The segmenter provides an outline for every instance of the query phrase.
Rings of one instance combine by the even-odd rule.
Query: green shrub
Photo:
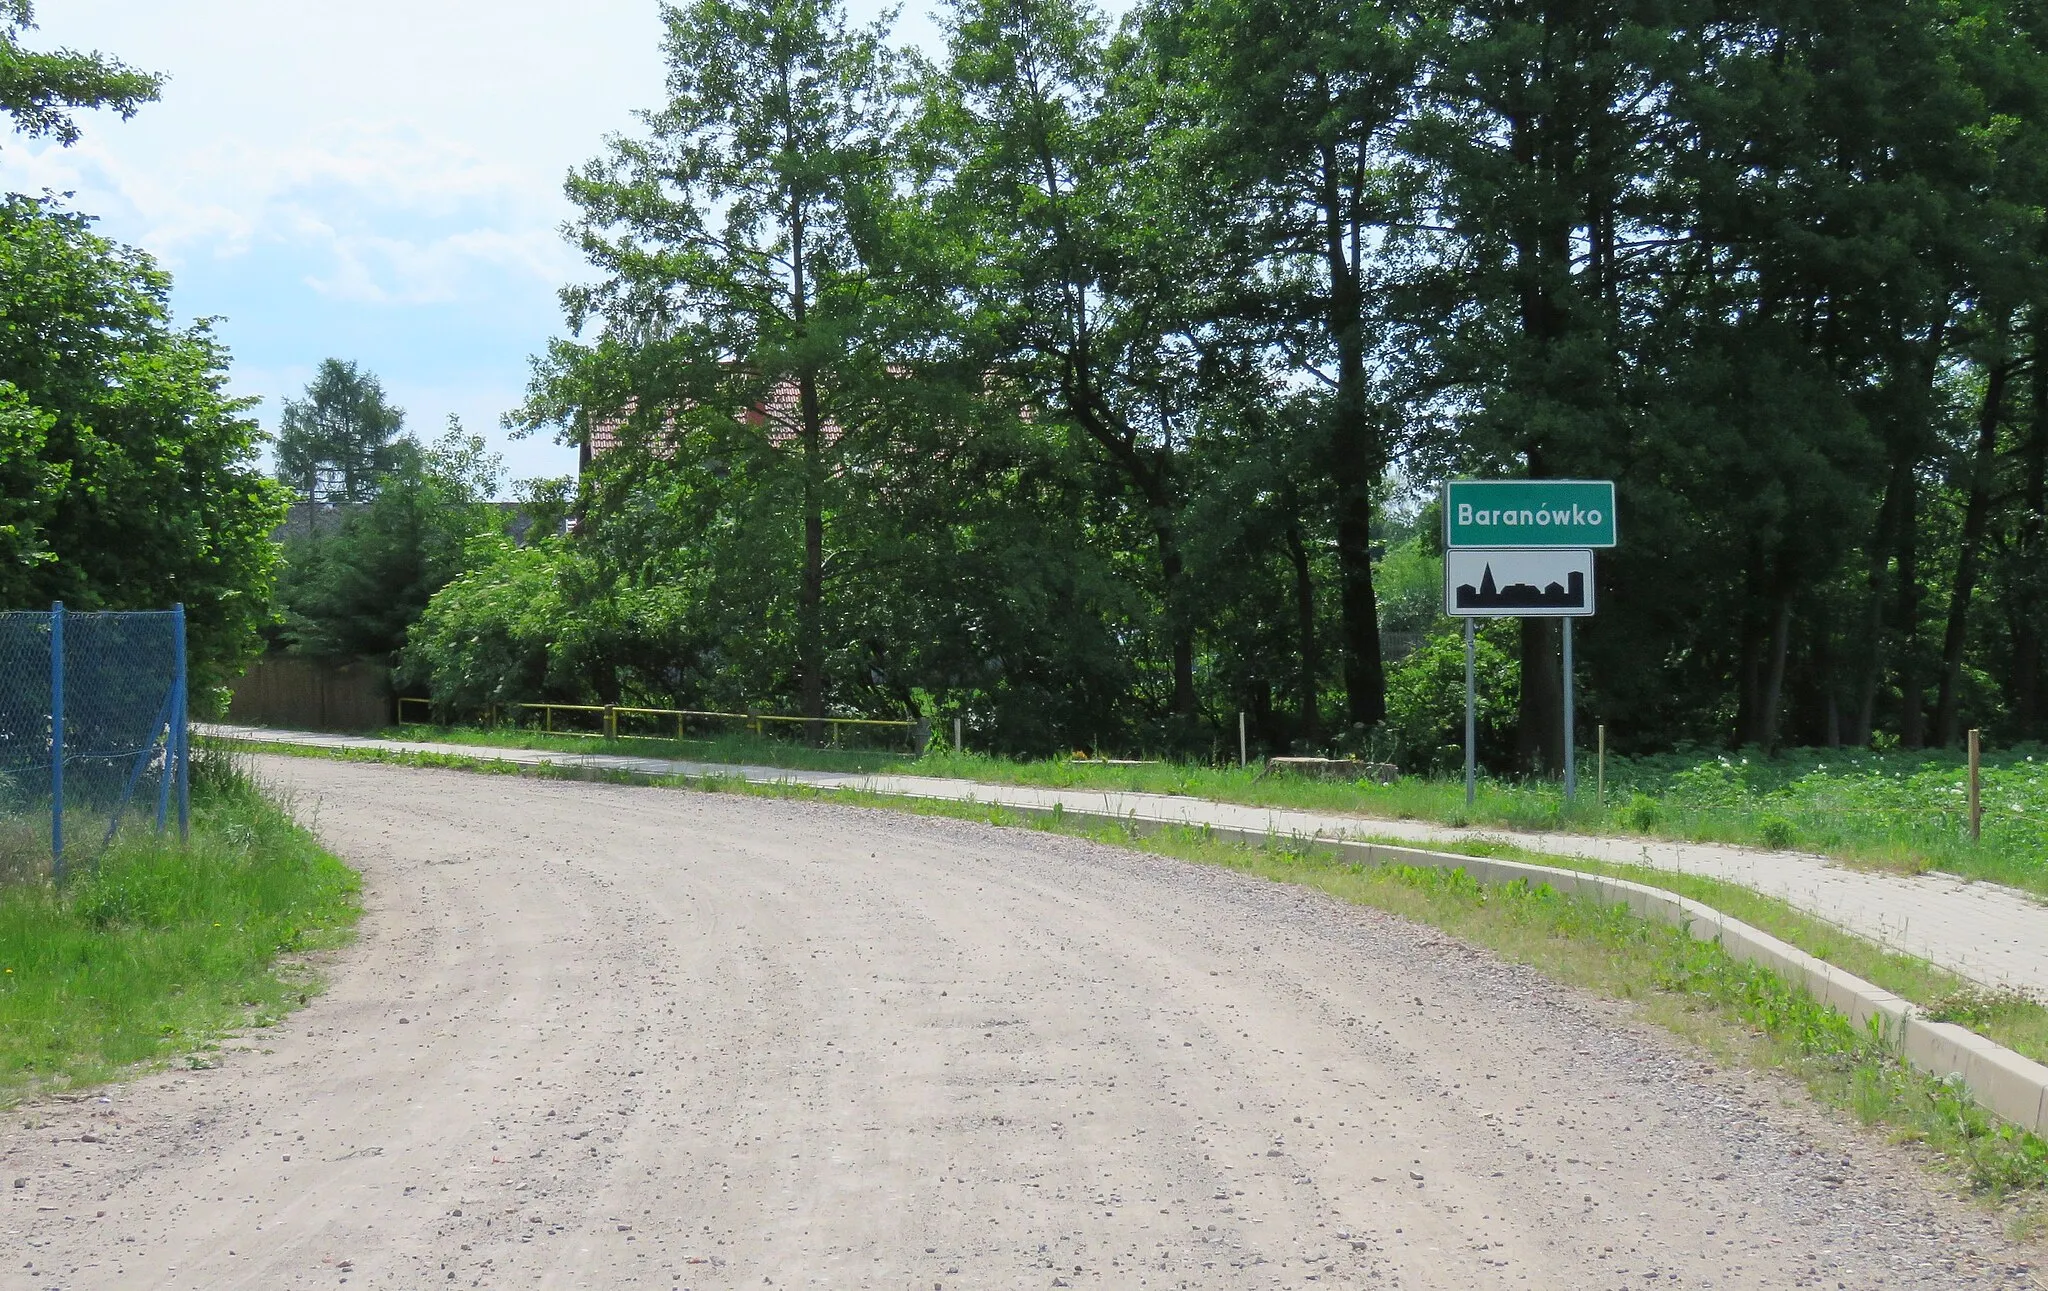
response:
[[[123,1066],[191,1048],[235,1026],[272,1019],[302,998],[310,983],[277,962],[279,954],[333,943],[345,936],[357,913],[358,878],[282,811],[218,759],[202,759],[194,776],[192,841],[187,847],[144,830],[131,831],[60,890],[41,877],[0,888],[0,1101],[36,1088],[75,1085],[115,1075]]]
[[[1649,832],[1656,827],[1662,816],[1660,805],[1656,800],[1641,794],[1635,794],[1631,798],[1624,814],[1630,825],[1639,832]]]
[[[1409,773],[1447,772],[1462,767],[1464,707],[1464,647],[1461,629],[1437,633],[1393,669],[1387,679],[1387,734],[1393,738],[1393,760]],[[1519,669],[1513,625],[1504,620],[1491,622],[1480,628],[1474,648],[1478,690],[1476,709],[1478,752],[1483,763],[1503,766],[1510,757],[1519,699]]]

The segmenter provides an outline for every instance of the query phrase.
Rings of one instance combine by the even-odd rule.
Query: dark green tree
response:
[[[559,344],[538,381],[527,424],[556,421],[587,435],[590,418],[618,422],[626,442],[614,499],[634,495],[632,484],[650,474],[672,482],[674,506],[723,512],[735,555],[757,570],[755,642],[772,638],[783,607],[791,607],[794,687],[804,715],[823,717],[829,690],[835,547],[858,543],[856,533],[833,533],[845,466],[876,431],[873,404],[886,371],[867,318],[878,305],[865,244],[879,205],[889,197],[894,98],[881,28],[851,29],[835,0],[700,0],[664,10],[669,101],[644,117],[646,136],[613,140],[610,154],[571,177],[567,191],[580,210],[577,236],[602,279],[564,293],[573,328],[601,321],[604,340],[592,346]]]
[[[1394,230],[1412,218],[1414,170],[1397,146],[1431,28],[1413,13],[1350,0],[1204,0],[1197,4],[1161,6],[1148,17],[1152,41],[1170,50],[1185,49],[1185,64],[1166,58],[1162,72],[1186,67],[1189,99],[1206,136],[1192,155],[1224,184],[1246,263],[1265,270],[1240,284],[1249,317],[1264,322],[1288,369],[1309,371],[1329,398],[1317,465],[1334,496],[1335,575],[1347,717],[1369,728],[1386,717],[1380,624],[1371,573],[1374,498],[1399,449],[1404,413],[1391,389],[1402,332],[1388,299],[1404,267],[1385,253]]]
[[[498,531],[502,516],[490,502],[503,476],[498,458],[451,416],[446,434],[429,446],[404,438],[388,446],[388,466],[375,482],[373,501],[343,517],[335,533],[296,539],[289,545],[279,593],[285,620],[285,643],[296,652],[332,659],[373,658],[389,663],[396,657],[433,595],[467,568],[466,547],[472,539]]]
[[[403,427],[404,411],[390,404],[378,379],[349,360],[323,359],[302,400],[286,399],[276,444],[277,478],[305,501],[359,504],[371,500],[394,463],[392,442]]]
[[[1076,446],[1100,464],[1104,499],[1124,514],[1117,543],[1147,542],[1168,661],[1166,707],[1190,739],[1199,704],[1196,677],[1197,636],[1182,515],[1191,489],[1184,457],[1207,404],[1244,384],[1263,385],[1265,372],[1243,359],[1241,339],[1216,330],[1218,285],[1233,277],[1201,169],[1185,162],[1189,120],[1144,45],[1132,35],[1110,41],[1100,14],[1074,0],[961,0],[948,14],[950,62],[928,82],[923,123],[937,174],[935,217],[966,247],[961,330],[981,360],[1036,417],[1055,418],[1078,433]]]

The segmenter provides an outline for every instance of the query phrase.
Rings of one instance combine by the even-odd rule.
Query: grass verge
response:
[[[1122,764],[1064,759],[1021,760],[936,749],[917,757],[883,751],[820,748],[738,732],[710,740],[595,739],[521,730],[408,726],[382,733],[389,738],[851,772],[881,771],[1041,787],[1182,795],[1250,805],[1470,826],[1805,850],[1864,866],[1916,873],[1934,869],[2048,894],[2048,765],[2021,750],[2007,750],[1986,762],[1984,837],[1968,838],[1960,762],[1953,753],[1882,754],[1811,750],[1774,759],[1723,756],[1612,758],[1605,803],[1586,793],[1567,803],[1556,779],[1481,779],[1469,808],[1459,777],[1405,776],[1388,785],[1265,774],[1263,769],[1166,761]]]
[[[1642,866],[1551,855],[1495,841],[1471,839],[1429,844],[1431,850],[1512,860],[1608,876],[1653,886],[1702,902],[1921,1007],[1932,1020],[1954,1022],[2034,1060],[2048,1064],[2048,1005],[2020,989],[1989,989],[1915,956],[1904,954],[1797,909],[1781,899],[1714,878]],[[1371,840],[1393,846],[1414,846],[1413,841],[1389,838]]]
[[[1404,776],[1391,784],[1321,781],[1245,768],[1162,763],[1128,766],[1054,760],[1026,762],[939,751],[903,768],[909,773],[1024,785],[1175,794],[1254,805],[1513,830],[1735,845],[1812,852],[1867,867],[1914,873],[1938,870],[2048,895],[2048,853],[2040,825],[2048,800],[2048,767],[2020,757],[1987,771],[1984,837],[1973,841],[1967,833],[1962,771],[1949,756],[1929,752],[1925,766],[1901,758],[1844,755],[1835,769],[1824,764],[1795,776],[1806,758],[1759,770],[1750,759],[1704,758],[1689,769],[1671,772],[1661,759],[1615,760],[1604,804],[1585,791],[1568,803],[1555,779],[1481,779],[1468,808],[1461,778]]]
[[[639,737],[608,739],[593,735],[567,735],[515,728],[450,728],[410,725],[377,732],[374,738],[491,747],[656,758],[735,765],[765,766],[789,769],[858,773],[905,770],[917,760],[911,753],[885,750],[836,747],[812,748],[794,741],[753,736],[750,732],[734,732],[703,740]]]
[[[212,750],[195,763],[191,844],[133,829],[61,889],[43,880],[0,887],[0,1106],[34,1093],[70,1089],[108,1079],[134,1064],[181,1054],[204,1066],[203,1048],[237,1027],[269,1025],[317,989],[317,979],[289,957],[345,941],[357,915],[358,877],[256,788],[223,754]]]
[[[1977,1196],[2013,1207],[2015,1232],[2033,1231],[2048,1187],[2048,1141],[1991,1117],[1959,1082],[1931,1077],[1904,1064],[1873,1030],[1858,1030],[1843,1015],[1767,969],[1733,960],[1720,946],[1616,908],[1523,882],[1483,887],[1462,870],[1354,864],[1315,844],[1282,842],[1260,847],[1225,842],[1198,828],[1148,828],[1010,811],[998,806],[749,782],[738,776],[665,779],[576,768],[534,768],[457,755],[263,746],[300,755],[553,778],[571,778],[833,802],[1054,832],[1316,888],[1334,897],[1428,924],[1566,984],[1632,1004],[1638,1015],[1702,1046],[1722,1062],[1787,1075],[1802,1082],[1818,1101],[1927,1151],[1931,1163],[1957,1177]],[[1781,902],[1726,883],[1628,866],[1605,866],[1475,842],[1472,849],[1642,880],[1690,895],[1794,943],[1922,1004],[1971,989],[1958,979],[1803,915]],[[2048,1020],[2033,1001],[1993,1002],[2019,1010],[2034,1045]]]

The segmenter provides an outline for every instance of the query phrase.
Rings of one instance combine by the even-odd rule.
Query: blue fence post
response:
[[[172,765],[168,760],[174,748],[176,755],[175,767],[178,780],[178,816],[181,842],[189,842],[190,754],[188,700],[187,643],[185,606],[180,602],[174,606],[175,644],[175,698],[172,736],[167,741],[167,773],[171,773]]]
[[[158,799],[155,817],[155,832],[160,836],[165,829],[177,774],[179,749],[177,739],[178,690],[174,655],[172,680],[160,711],[160,722],[152,728],[149,738],[152,756],[158,733],[163,737],[163,759],[158,787]],[[139,776],[144,764],[138,762],[135,774],[131,778],[130,789]],[[110,829],[109,840],[113,837]]]
[[[51,659],[50,672],[52,827],[53,878],[61,883],[64,876],[63,844],[64,700],[64,608],[60,600],[52,604],[50,642]]]

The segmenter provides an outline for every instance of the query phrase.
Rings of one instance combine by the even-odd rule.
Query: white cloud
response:
[[[499,292],[514,278],[545,294],[570,270],[571,257],[558,253],[562,175],[660,93],[659,29],[653,0],[590,0],[572,7],[539,0],[361,0],[346,7],[306,0],[191,0],[175,5],[118,0],[74,0],[44,6],[30,44],[109,48],[124,61],[169,74],[163,98],[131,121],[89,114],[83,141],[68,150],[42,140],[0,140],[0,183],[13,190],[73,192],[77,208],[98,214],[111,234],[144,247],[174,268],[284,249],[302,262],[292,280],[340,298],[395,307],[441,302],[488,281]]]
[[[431,239],[341,234],[328,229],[327,243],[332,259],[332,273],[309,273],[303,281],[324,297],[378,305],[446,304],[459,302],[478,289],[480,278],[525,278],[551,289],[577,270],[580,263],[550,231],[479,228]]]
[[[410,425],[431,432],[450,411],[497,438],[497,416],[522,400],[528,361],[561,326],[555,289],[585,271],[557,229],[570,212],[560,190],[566,172],[600,151],[605,134],[636,129],[634,110],[656,106],[664,91],[657,0],[59,0],[42,0],[31,46],[99,49],[169,77],[162,99],[129,121],[88,113],[82,142],[69,150],[0,134],[0,189],[76,193],[72,206],[100,217],[103,233],[149,250],[178,276],[174,301],[181,316],[224,316],[221,333],[236,353],[235,389],[263,397],[266,421],[328,355],[362,360],[408,408]],[[537,439],[502,446],[517,475],[573,470],[574,454]],[[937,29],[911,5],[898,32],[931,48]],[[856,19],[870,21],[886,0],[848,0]]]
[[[427,137],[408,127],[382,123],[331,127],[324,137],[291,147],[227,141],[189,153],[173,172],[132,164],[97,136],[74,149],[16,148],[0,154],[0,182],[17,191],[71,191],[77,208],[101,214],[176,270],[198,255],[230,260],[262,245],[296,248],[307,260],[306,280],[324,293],[393,305],[449,300],[481,273],[527,276],[550,288],[575,270],[575,258],[556,232],[564,206],[519,169],[490,159],[453,139]]]

